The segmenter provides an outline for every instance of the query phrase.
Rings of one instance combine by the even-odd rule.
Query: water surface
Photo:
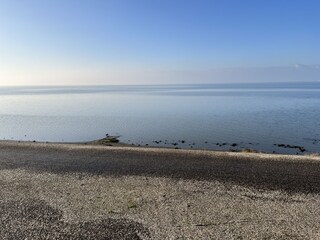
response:
[[[90,141],[104,137],[106,133],[120,136],[120,140],[128,144],[189,148],[201,148],[219,150],[230,150],[254,149],[259,151],[298,154],[303,153],[297,148],[280,147],[273,144],[281,144],[304,147],[307,153],[320,152],[320,83],[280,83],[278,84],[235,84],[189,85],[128,86],[45,87],[20,87],[0,88],[0,139],[70,142]]]

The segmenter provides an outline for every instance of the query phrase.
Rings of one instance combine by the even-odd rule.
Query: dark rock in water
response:
[[[276,146],[281,147],[287,148],[286,147],[288,146],[284,144],[276,144]]]
[[[177,146],[179,144],[177,143],[172,143],[173,146]]]
[[[205,141],[205,145],[206,144],[209,142]]]
[[[239,144],[234,143],[230,145],[233,147],[235,147]]]
[[[181,140],[181,143],[185,143],[185,140]]]
[[[282,144],[273,144],[276,146],[286,148],[298,149],[302,152],[305,152],[306,150],[304,147],[295,145],[290,145],[286,144],[288,145]]]

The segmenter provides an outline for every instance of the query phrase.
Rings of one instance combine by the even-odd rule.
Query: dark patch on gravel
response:
[[[126,219],[106,219],[93,221],[74,223],[70,223],[62,221],[62,212],[53,208],[43,201],[33,199],[18,201],[0,202],[0,238],[3,239],[13,240],[28,239],[39,240],[45,239],[49,240],[56,239],[81,240],[108,240],[118,240],[138,240],[142,239],[141,236],[149,237],[148,230],[143,227],[142,224]]]

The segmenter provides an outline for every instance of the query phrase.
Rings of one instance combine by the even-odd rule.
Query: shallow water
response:
[[[320,152],[320,83],[242,84],[190,85],[136,86],[47,87],[22,87],[0,88],[0,139],[76,142],[93,140],[105,137],[106,133],[120,136],[120,140],[126,143],[144,145],[189,148],[201,148],[219,150],[229,150],[254,149],[259,151],[298,154],[303,153],[297,148],[286,148],[273,145],[280,144],[300,146],[305,148],[307,153]]]

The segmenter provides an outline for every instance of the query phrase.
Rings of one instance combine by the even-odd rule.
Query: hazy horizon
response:
[[[320,34],[318,30],[320,2],[314,1],[290,1],[290,3],[275,1],[260,3],[253,1],[181,1],[148,1],[144,0],[130,1],[125,0],[95,1],[48,1],[32,0],[25,2],[14,0],[5,0],[0,2],[0,86],[111,85],[195,84],[204,83],[297,82],[315,82],[320,80]]]

